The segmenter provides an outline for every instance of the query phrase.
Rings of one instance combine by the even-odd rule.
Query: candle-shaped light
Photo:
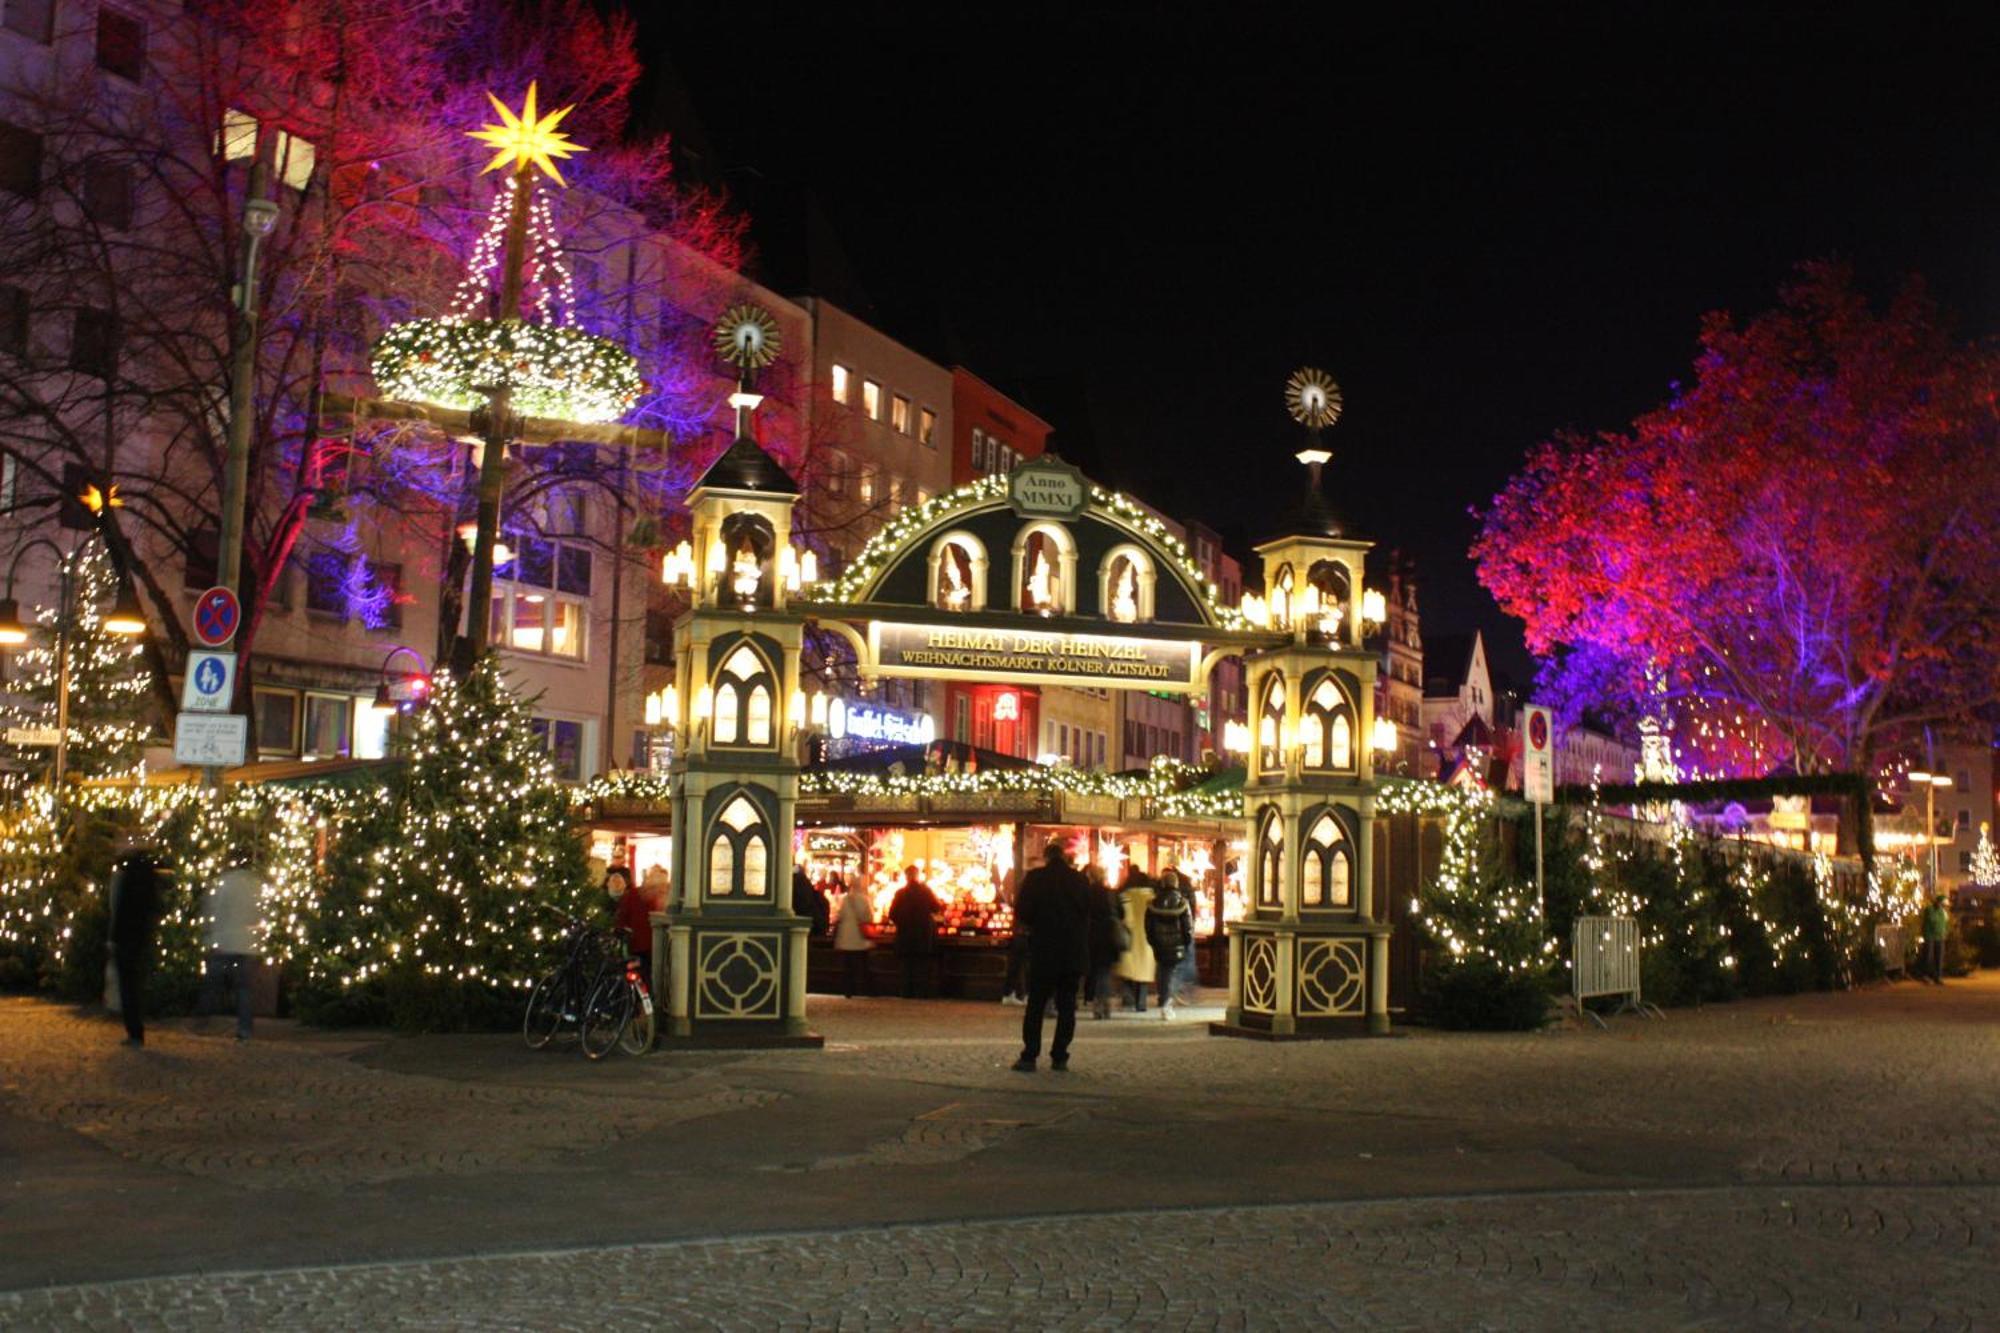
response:
[[[826,726],[828,717],[828,696],[823,692],[815,691],[811,697],[810,708],[810,724],[816,729],[822,729]]]
[[[1383,593],[1376,589],[1368,589],[1364,591],[1362,606],[1362,616],[1364,621],[1374,624],[1380,624],[1386,622],[1386,600]]]
[[[665,724],[670,730],[679,727],[679,699],[677,685],[670,683],[661,692],[661,709]]]
[[[693,713],[696,720],[705,722],[711,718],[713,709],[713,691],[709,685],[703,684],[698,690],[694,698]]]

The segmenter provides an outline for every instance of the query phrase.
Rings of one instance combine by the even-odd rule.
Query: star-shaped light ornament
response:
[[[1332,425],[1339,419],[1343,403],[1341,390],[1331,377],[1317,368],[1305,367],[1294,372],[1286,384],[1286,400],[1289,413],[1297,421],[1315,432]]]
[[[780,330],[774,318],[767,310],[751,303],[737,303],[724,311],[714,330],[714,344],[719,355],[726,361],[747,372],[762,369],[775,362],[781,347]]]
[[[538,116],[536,83],[531,82],[521,112],[517,115],[489,91],[488,97],[500,117],[500,124],[488,124],[467,134],[498,150],[481,174],[504,167],[540,169],[560,185],[567,186],[556,164],[558,160],[588,150],[573,142],[556,128],[574,107],[566,107]]]

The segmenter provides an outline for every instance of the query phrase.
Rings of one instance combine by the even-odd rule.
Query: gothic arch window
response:
[[[1052,616],[1072,613],[1075,607],[1076,550],[1073,538],[1065,527],[1058,523],[1044,521],[1026,525],[1015,539],[1013,550],[1015,608],[1027,613]]]
[[[1100,608],[1107,619],[1120,623],[1134,623],[1153,619],[1156,571],[1151,559],[1136,545],[1126,544],[1112,548],[1100,563],[1098,591]]]
[[[1302,908],[1352,908],[1353,850],[1344,825],[1330,809],[1326,809],[1310,822],[1303,846],[1301,896]]]
[[[1275,576],[1271,579],[1268,604],[1272,628],[1287,629],[1291,628],[1296,588],[1296,577],[1291,566],[1287,564],[1280,567]]]
[[[1318,631],[1332,642],[1347,642],[1351,637],[1346,631],[1352,593],[1352,579],[1346,564],[1333,560],[1323,560],[1314,563],[1308,572],[1307,580],[1312,590],[1312,599],[1317,605]]]
[[[739,791],[725,804],[711,826],[708,861],[708,896],[712,899],[743,898],[765,898],[769,897],[770,837],[764,814],[749,796]]]
[[[1283,673],[1273,671],[1266,679],[1260,699],[1257,722],[1257,733],[1260,773],[1280,772],[1283,767],[1282,743],[1284,736],[1286,703]]]
[[[1346,694],[1330,673],[1322,673],[1308,685],[1303,712],[1301,741],[1304,767],[1312,770],[1353,771],[1355,767],[1354,714]]]
[[[951,532],[940,537],[930,546],[927,601],[935,608],[955,612],[984,610],[986,606],[988,558],[983,542],[968,532]]]
[[[1284,834],[1283,820],[1275,809],[1266,808],[1260,821],[1256,857],[1257,876],[1256,901],[1259,907],[1278,908],[1281,904],[1281,889],[1283,881]]]
[[[724,660],[713,687],[712,741],[716,745],[770,747],[775,743],[774,712],[777,690],[776,676],[766,659],[748,643],[739,644]]]

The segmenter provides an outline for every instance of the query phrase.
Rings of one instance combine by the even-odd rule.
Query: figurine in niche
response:
[[[730,584],[732,591],[739,600],[747,604],[755,601],[761,579],[761,569],[751,543],[746,539],[738,548],[731,562]]]
[[[1032,558],[1026,591],[1030,608],[1044,615],[1052,614],[1056,608],[1051,573],[1044,548],[1037,545]]]
[[[961,568],[961,562],[964,558],[958,547],[952,546],[945,551],[944,572],[946,581],[942,599],[944,608],[954,612],[966,610],[970,603],[971,589]]]
[[[1138,619],[1138,609],[1136,597],[1136,576],[1132,565],[1129,561],[1122,564],[1117,577],[1110,608],[1112,619],[1122,623],[1131,623]]]

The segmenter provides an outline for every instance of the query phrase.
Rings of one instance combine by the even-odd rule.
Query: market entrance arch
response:
[[[1166,524],[1132,498],[1099,487],[1055,457],[1029,461],[1005,476],[983,478],[896,515],[836,579],[816,581],[789,528],[798,486],[744,431],[689,493],[693,532],[680,567],[693,604],[675,625],[676,677],[668,719],[681,737],[670,773],[674,868],[661,957],[669,1041],[811,1041],[806,1021],[807,921],[791,912],[789,893],[804,736],[824,701],[808,699],[802,656],[808,627],[845,641],[859,676],[1200,693],[1217,661],[1241,655],[1249,678],[1251,744],[1241,816],[1249,893],[1246,915],[1230,925],[1229,1028],[1289,1036],[1356,1025],[1386,1031],[1386,927],[1375,925],[1369,889],[1374,658],[1362,646],[1362,559],[1369,545],[1342,534],[1318,494],[1320,452],[1313,453],[1307,504],[1258,550],[1266,562],[1266,594],[1227,608]]]

